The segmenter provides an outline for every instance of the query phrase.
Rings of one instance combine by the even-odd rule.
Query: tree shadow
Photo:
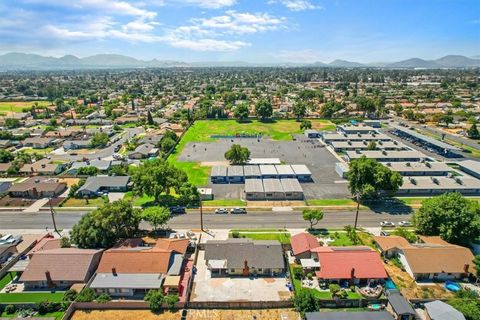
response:
[[[399,199],[395,198],[382,198],[384,199],[372,200],[363,202],[362,205],[366,206],[372,211],[379,214],[404,215],[413,213],[412,207],[406,204]]]

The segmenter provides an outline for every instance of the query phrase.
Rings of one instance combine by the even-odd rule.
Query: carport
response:
[[[281,200],[285,199],[285,195],[283,191],[282,185],[279,179],[263,179],[263,186],[265,193],[265,198],[268,200]]]
[[[283,178],[294,178],[296,177],[294,172],[290,165],[276,165],[275,167],[277,171],[278,175],[278,178],[282,179]]]
[[[275,165],[260,165],[259,167],[261,175],[263,179],[274,179],[278,178],[277,169],[276,171]]]
[[[306,165],[302,164],[297,164],[295,165],[291,165],[291,167],[295,174],[297,179],[302,182],[312,181],[312,174],[311,172]]]
[[[262,176],[261,175],[260,170],[258,165],[247,165],[245,166],[244,167],[244,175],[245,179],[261,179]]]

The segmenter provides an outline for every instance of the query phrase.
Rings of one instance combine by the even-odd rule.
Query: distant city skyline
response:
[[[480,54],[480,0],[392,0],[388,1],[358,0],[156,0],[149,1],[117,0],[73,0],[69,1],[43,0],[18,0],[13,3],[0,2],[0,10],[3,18],[0,22],[0,53],[15,52],[32,53],[58,57],[69,54],[82,57],[98,54],[111,53],[126,55],[145,60],[154,59],[192,62],[207,61],[242,61],[258,63],[287,62],[328,62],[338,59],[367,63],[397,61],[417,57],[424,59],[436,59],[449,54],[456,54],[477,58]]]

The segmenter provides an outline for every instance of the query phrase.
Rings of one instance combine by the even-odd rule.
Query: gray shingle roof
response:
[[[277,241],[253,241],[249,239],[233,239],[207,241],[205,244],[205,260],[227,260],[227,268],[243,268],[246,260],[250,267],[259,268],[284,268],[285,264],[283,256],[282,245]]]
[[[85,183],[77,192],[80,192],[86,190],[92,192],[98,192],[102,188],[123,187],[127,185],[130,179],[130,176],[95,176],[93,177],[88,177]]]

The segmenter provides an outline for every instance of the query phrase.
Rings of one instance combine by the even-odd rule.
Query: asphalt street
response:
[[[308,226],[307,222],[303,220],[301,212],[297,211],[257,211],[244,214],[233,215],[231,214],[222,215],[210,213],[203,214],[204,228],[213,229],[242,228],[276,228],[280,227],[295,228],[303,228]],[[16,212],[0,212],[0,229],[42,229],[47,227],[51,230],[53,226],[51,216],[49,212],[32,213]],[[365,227],[378,227],[380,222],[384,220],[396,222],[410,219],[410,214],[398,214],[378,213],[368,210],[361,210],[359,216],[359,220],[358,225]],[[342,227],[346,225],[354,223],[355,211],[325,211],[324,218],[318,225],[318,227]],[[200,228],[200,216],[199,212],[194,212],[173,217],[168,225],[172,228],[183,229]],[[70,229],[81,217],[86,212],[60,212],[55,215],[58,228],[63,229]],[[142,225],[142,227],[148,227],[148,225]]]

